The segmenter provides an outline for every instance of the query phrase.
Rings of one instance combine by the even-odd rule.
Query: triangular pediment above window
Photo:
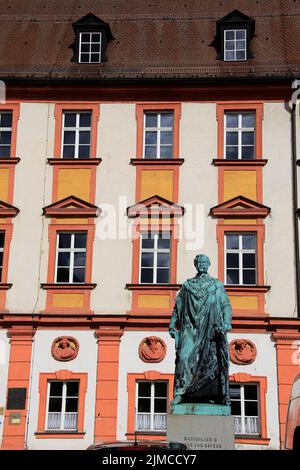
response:
[[[0,217],[14,217],[19,213],[19,209],[3,201],[0,201]]]
[[[50,217],[98,217],[101,211],[98,207],[75,196],[70,196],[54,203],[43,208],[43,215]]]
[[[221,218],[236,218],[234,217],[243,218],[265,218],[269,213],[271,209],[269,207],[240,195],[214,207],[210,211],[210,215]]]
[[[127,213],[128,217],[132,218],[137,217],[181,217],[184,213],[184,207],[183,207],[157,195],[151,197],[139,202],[134,205],[127,208]]]

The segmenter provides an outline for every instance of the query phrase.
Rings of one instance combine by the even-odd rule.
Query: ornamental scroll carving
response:
[[[51,351],[53,358],[59,361],[67,362],[72,360],[76,358],[78,354],[79,350],[79,344],[77,340],[73,337],[69,336],[62,336],[64,337],[59,337],[54,340],[52,344]]]
[[[230,359],[232,363],[240,365],[247,365],[252,363],[255,361],[257,354],[256,346],[253,342],[247,339],[238,339],[231,341],[229,347]]]
[[[149,363],[156,363],[160,362],[165,358],[166,352],[166,344],[160,337],[151,336],[143,339],[139,346],[139,356],[142,361]]]

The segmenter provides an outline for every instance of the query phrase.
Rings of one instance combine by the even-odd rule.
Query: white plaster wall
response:
[[[130,308],[131,293],[125,289],[125,284],[131,282],[132,251],[131,230],[126,229],[129,221],[126,215],[126,207],[135,203],[135,190],[136,168],[130,165],[130,158],[135,157],[136,149],[136,127],[135,104],[101,104],[98,134],[98,155],[102,157],[102,162],[97,170],[96,204],[104,211],[96,222],[96,233],[94,245],[92,281],[97,283],[97,288],[92,294],[92,309],[97,313],[123,313]],[[103,224],[108,208],[112,215],[110,222],[111,233],[102,240],[99,233],[103,233]]]
[[[120,352],[119,384],[118,403],[117,439],[126,439],[128,408],[127,373],[141,373],[150,370],[154,370],[164,373],[174,373],[175,365],[175,358],[174,341],[169,336],[167,332],[150,330],[148,331],[126,331],[121,339]],[[279,429],[278,406],[276,355],[275,348],[269,334],[239,333],[229,333],[228,340],[230,341],[236,338],[243,338],[251,340],[255,343],[257,350],[257,358],[255,362],[246,366],[239,366],[231,363],[229,373],[232,374],[240,372],[267,377],[267,394],[266,398],[267,416],[267,437],[271,439],[268,449],[279,449]],[[166,342],[167,348],[167,353],[165,359],[160,363],[149,364],[144,362],[139,358],[138,351],[139,344],[143,338],[153,335],[160,337]],[[266,449],[266,446],[243,445],[239,444],[236,448],[245,449]]]
[[[7,331],[3,330],[0,330],[0,407],[5,409],[6,405],[7,379],[8,377],[9,355],[10,349],[9,339],[7,335]],[[1,447],[4,419],[4,414],[0,414],[0,447]]]
[[[34,344],[33,354],[32,377],[30,395],[29,421],[28,426],[27,445],[29,449],[57,449],[66,450],[71,449],[75,450],[80,449],[85,449],[93,443],[94,431],[95,409],[96,378],[97,364],[97,343],[93,331],[75,330],[40,330],[36,332]],[[88,374],[87,389],[85,397],[85,408],[84,427],[85,435],[84,439],[35,439],[35,433],[37,430],[39,399],[39,377],[40,373],[50,372],[51,373],[60,370],[69,370],[73,372],[84,372]],[[59,336],[64,335],[74,336],[79,341],[80,348],[78,355],[74,360],[67,362],[56,361],[51,354],[51,346],[54,339]]]
[[[14,220],[13,235],[10,248],[8,279],[13,285],[11,289],[7,291],[7,307],[11,313],[30,313],[44,307],[45,293],[39,289],[39,284],[46,281],[48,257],[48,233],[47,222],[42,215],[42,207],[51,203],[52,185],[52,174],[53,168],[47,164],[47,157],[53,157],[54,127],[54,117],[53,112],[54,106],[46,103],[22,103],[20,107],[20,115],[17,132],[17,155],[21,160],[16,167],[14,194],[14,205],[21,210]]]
[[[266,235],[265,240],[265,284],[270,285],[272,290],[266,295],[266,310],[272,316],[296,316],[295,305],[294,255],[292,204],[291,144],[290,123],[290,114],[286,111],[284,103],[264,103],[263,133],[263,157],[268,159],[268,163],[263,169],[264,187],[263,191],[264,197],[264,204],[271,208],[271,213],[265,220]]]
[[[211,259],[210,275],[214,276],[218,275],[216,231],[216,222],[208,215],[211,207],[215,206],[218,202],[218,178],[217,168],[211,164],[212,160],[217,157],[217,132],[216,105],[211,103],[183,103],[182,108],[180,126],[180,156],[186,160],[180,168],[179,202],[188,208],[182,220],[183,236],[178,245],[178,283],[183,282],[186,278],[194,276],[195,272],[193,262],[194,257],[199,253],[206,253]],[[190,228],[196,233],[199,240],[192,244],[188,240]],[[196,207],[198,207],[198,224],[196,217]],[[192,207],[192,217],[191,219],[189,207]]]

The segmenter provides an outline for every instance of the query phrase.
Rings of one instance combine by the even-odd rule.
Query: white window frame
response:
[[[81,231],[76,232],[62,231],[57,232],[56,249],[56,253],[55,276],[55,283],[60,284],[68,283],[69,284],[85,284],[85,279],[83,282],[72,282],[74,271],[74,253],[79,252],[85,252],[87,257],[87,232]],[[66,252],[70,253],[69,282],[57,282],[58,266],[58,256],[60,252]],[[59,248],[59,240],[60,234],[71,234],[71,248]],[[75,234],[86,234],[86,248],[74,248],[75,240]],[[86,262],[84,267],[85,271],[85,278],[86,280]],[[83,269],[83,267],[77,266],[75,267]],[[87,263],[87,258],[86,260]],[[62,267],[64,266],[59,266]]]
[[[2,115],[5,114],[10,114],[12,117],[13,120],[13,112],[8,110],[9,111],[2,110],[4,111],[0,111],[0,133],[5,132],[10,132],[11,134],[10,143],[8,144],[0,144],[1,147],[9,147],[9,155],[6,157],[0,157],[0,161],[5,158],[10,158],[11,156],[12,135],[12,126],[10,127],[2,127],[1,125],[2,119]]]
[[[247,29],[235,28],[237,29],[225,29],[224,32],[224,61],[229,61],[227,62],[236,61],[246,61],[247,59]],[[240,40],[245,41],[245,49],[237,49],[236,46],[237,41],[242,41]],[[245,38],[243,39],[237,39],[236,36],[237,31],[241,32],[242,30],[245,34]],[[236,59],[236,52],[240,51],[238,52],[243,51],[245,54],[245,58],[241,59],[240,58]],[[232,50],[227,50],[226,47],[226,43],[229,42],[234,42],[234,49]],[[226,52],[234,52],[234,59],[226,59]],[[233,32],[234,34],[234,39],[226,39],[226,33],[228,32]]]
[[[81,158],[83,157],[79,157],[79,134],[81,131],[90,132],[90,140],[89,144],[80,144],[86,146],[84,147],[89,147],[89,157],[83,158],[86,160],[90,158],[91,144],[92,124],[92,120],[93,116],[91,111],[82,111],[78,112],[70,110],[63,111],[62,124],[62,128],[61,151],[61,158],[64,160],[69,160]],[[74,157],[70,158],[63,157],[64,143],[64,135],[65,131],[75,132],[75,144],[68,144],[65,146],[74,146]],[[76,127],[65,127],[65,114],[76,114]],[[90,114],[91,118],[91,123],[89,127],[80,127],[80,114]]]
[[[257,271],[258,267],[257,262],[257,236],[256,232],[225,232],[224,247],[224,266],[225,270],[224,274],[224,278],[226,285],[232,286],[237,285],[257,285]],[[239,275],[239,284],[227,284],[227,257],[226,253],[239,254],[239,269],[238,267]],[[251,284],[243,284],[243,254],[251,254],[255,253],[255,268],[244,268],[246,269],[255,271],[255,283]],[[255,249],[242,249],[242,236],[252,235],[255,240]],[[227,235],[235,235],[239,237],[239,249],[227,249]],[[235,269],[233,268],[228,268],[229,269]]]
[[[50,431],[78,431],[78,417],[79,395],[79,390],[77,397],[73,396],[67,397],[67,382],[78,382],[80,389],[80,381],[71,381],[73,380],[67,381],[63,381],[62,400],[62,409],[60,413],[60,428],[48,428],[48,417],[49,413],[50,392],[51,382],[60,382],[57,380],[49,380],[47,384],[47,398],[46,409],[45,426],[45,430]],[[66,398],[77,398],[77,409],[76,428],[65,428],[66,406]]]
[[[136,383],[136,401],[135,405],[136,409],[135,420],[135,430],[142,432],[164,432],[168,429],[154,429],[154,415],[162,415],[167,416],[167,411],[164,413],[154,413],[154,408],[155,398],[162,399],[166,399],[166,404],[168,408],[168,403],[169,383],[167,380],[157,381],[153,381],[151,382],[143,380],[138,380]],[[145,414],[150,415],[150,428],[142,430],[138,428],[138,414]],[[142,398],[150,398],[150,413],[146,413],[138,412],[138,398],[144,399]],[[150,383],[151,387],[150,391],[151,395],[150,397],[139,397],[138,390],[138,383]],[[166,397],[155,397],[155,384],[159,382],[166,383],[167,385],[167,392]]]
[[[2,259],[2,264],[0,266],[1,269],[0,274],[0,284],[2,281],[3,268],[4,254],[5,238],[5,233],[4,231],[0,231],[0,234],[3,234],[4,235],[3,240],[3,246],[4,247],[0,246],[0,253],[2,253],[3,254]]]
[[[87,64],[88,63],[94,64],[101,63],[102,59],[102,50],[101,52],[102,46],[102,32],[98,31],[86,32],[83,31],[79,33],[79,40],[78,59],[79,63]],[[93,44],[98,44],[100,45],[99,50],[99,52],[92,52],[91,49],[91,45]],[[89,44],[89,52],[82,52],[81,48],[82,44]],[[91,36],[92,38],[92,34],[99,34],[100,36],[100,40],[98,41],[92,41]],[[89,34],[90,41],[89,39],[88,43],[87,41],[82,42],[82,35],[84,34]],[[89,56],[89,61],[82,61],[81,59],[81,55],[84,54],[88,54]],[[99,56],[99,60],[95,61],[91,61],[91,56],[92,54],[96,54]]]
[[[144,111],[144,123],[143,130],[144,128],[143,137],[143,158],[148,160],[150,158],[146,158],[145,155],[146,141],[145,143],[146,135],[146,131],[155,132],[157,136],[156,143],[156,147],[157,151],[156,158],[150,159],[153,160],[159,159],[166,160],[165,158],[161,158],[161,146],[171,147],[171,144],[161,144],[161,132],[172,132],[172,156],[169,158],[174,158],[174,111],[164,110],[166,111]],[[161,116],[164,114],[173,114],[173,127],[161,127]],[[146,116],[150,114],[157,114],[157,127],[146,127]]]
[[[158,241],[160,233],[165,233],[163,232],[152,233],[150,232],[142,231],[140,235],[140,246],[139,269],[139,284],[148,284],[146,283],[142,283],[141,279],[142,265],[142,253],[153,253],[153,282],[150,284],[167,285],[170,283],[171,271],[171,232],[169,232],[169,239],[170,243],[169,245],[169,249],[163,248],[158,248]],[[157,261],[158,253],[169,253],[170,264],[169,268],[157,267]],[[166,283],[157,283],[157,269],[162,269],[169,270],[169,281]],[[150,237],[154,239],[154,248],[142,248],[143,234],[153,235]]]
[[[236,431],[235,434],[243,436],[259,436],[261,431],[260,432],[261,427],[260,404],[260,393],[259,384],[255,383],[237,383],[233,382],[232,385],[240,385],[240,399],[229,399],[232,401],[239,401],[241,404],[241,415],[233,415],[234,419],[240,419],[240,422],[242,431],[238,433]],[[245,386],[250,386],[256,386],[257,392],[257,400],[251,399],[246,400],[248,402],[252,401],[253,402],[257,402],[258,416],[246,416],[245,413]],[[247,432],[246,427],[246,418],[256,418],[257,424],[257,432],[253,433]]]
[[[248,110],[250,111],[240,111],[236,112],[232,111],[226,111],[224,114],[224,155],[225,159],[231,160],[227,156],[227,148],[226,141],[227,133],[234,132],[238,132],[238,160],[252,161],[256,159],[256,115],[255,111]],[[253,150],[254,155],[253,159],[249,160],[242,158],[242,136],[243,132],[253,132],[254,136],[254,146],[253,144],[254,152]],[[254,114],[254,127],[242,127],[242,116],[246,114]],[[238,128],[232,127],[227,127],[227,115],[238,115]]]

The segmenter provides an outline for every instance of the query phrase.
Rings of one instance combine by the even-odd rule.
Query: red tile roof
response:
[[[276,76],[287,77],[300,76],[300,0],[171,0],[0,0],[0,78],[16,77],[53,78],[115,78],[198,77],[237,77]],[[245,62],[228,63],[217,60],[215,48],[211,44],[216,34],[216,21],[236,8],[255,20],[255,36],[251,42],[251,47],[254,57]],[[73,54],[71,46],[74,41],[73,23],[90,12],[109,23],[114,39],[108,45],[107,53],[108,61],[102,64],[78,64],[71,61]]]

